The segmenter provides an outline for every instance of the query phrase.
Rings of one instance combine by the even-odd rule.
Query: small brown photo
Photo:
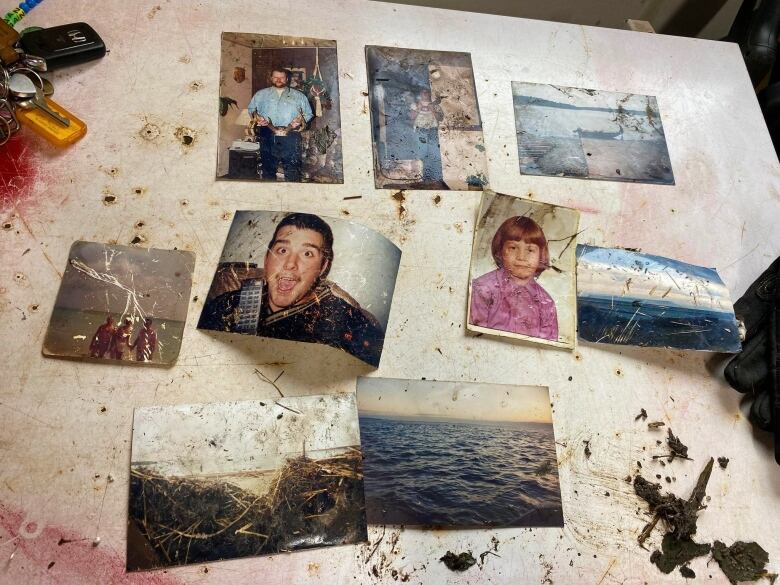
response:
[[[195,258],[192,252],[173,250],[149,249],[80,241],[72,245],[43,346],[43,355],[55,357],[89,358],[119,362],[172,364],[179,354],[188,306]]]

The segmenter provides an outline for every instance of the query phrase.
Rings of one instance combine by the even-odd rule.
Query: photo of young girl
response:
[[[543,230],[532,218],[516,215],[504,221],[494,235],[491,246],[492,255],[498,268],[473,280],[470,308],[470,322],[475,325],[554,341],[558,340],[558,321],[555,302],[546,290],[537,282],[537,278],[549,265],[549,250]]]
[[[483,197],[472,253],[467,326],[468,330],[570,348],[574,345],[576,293],[575,276],[575,252],[579,213],[574,210],[486,191]]]

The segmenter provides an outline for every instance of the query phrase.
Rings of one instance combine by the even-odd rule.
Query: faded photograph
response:
[[[192,252],[173,250],[149,249],[80,241],[72,245],[43,346],[43,355],[58,357],[90,358],[126,362],[172,364],[178,356],[188,309],[195,257]]]
[[[219,137],[217,178],[272,181],[330,183],[343,183],[343,171],[336,41],[298,37],[224,32],[222,38],[219,110]]]
[[[512,82],[520,170],[522,174],[557,176],[674,185],[674,178],[659,108],[655,97],[651,96],[540,84]]]
[[[235,216],[197,328],[330,345],[343,350],[374,367],[379,365],[400,258],[400,250],[380,234],[363,226],[348,221],[309,214],[271,211],[238,211]]]
[[[464,53],[367,46],[366,52],[372,125],[375,184],[376,188],[478,190],[487,184],[487,164],[479,109],[470,54]]]
[[[357,395],[363,461],[367,521],[372,524],[431,525],[455,527],[514,526],[563,526],[563,519],[552,418],[548,389],[544,387],[372,378],[358,378]]]
[[[575,210],[487,191],[483,195],[474,240],[471,260],[467,328],[472,331],[522,339],[539,343],[569,348],[574,347],[576,306],[575,263],[576,238],[580,214]]]
[[[134,414],[130,474],[127,544],[127,571],[132,571],[363,542],[367,540],[361,455],[354,393],[269,400],[137,408]]]
[[[739,328],[728,290],[715,270],[662,257],[623,249],[577,245],[578,298],[578,334],[580,339],[592,342],[649,347],[661,347],[733,353],[741,351]]]

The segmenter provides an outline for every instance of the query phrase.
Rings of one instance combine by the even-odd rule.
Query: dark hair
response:
[[[330,270],[334,256],[333,251],[333,234],[329,225],[320,217],[312,214],[300,213],[292,213],[285,216],[276,227],[272,238],[268,246],[269,253],[276,242],[278,233],[283,227],[292,226],[298,229],[310,229],[320,234],[323,239],[323,247],[321,251],[323,258],[323,263],[329,261],[327,268],[322,274],[320,278],[325,278]]]
[[[547,241],[542,228],[531,218],[524,216],[513,216],[504,221],[496,232],[492,240],[491,249],[494,260],[498,266],[502,267],[501,255],[506,241],[522,241],[537,245],[540,250],[540,262],[536,272],[537,277],[549,266],[549,251]]]
[[[273,74],[275,72],[281,72],[285,74],[286,78],[286,82],[289,83],[291,78],[291,72],[287,69],[283,67],[279,66],[274,66],[271,70],[269,74],[269,79]]]

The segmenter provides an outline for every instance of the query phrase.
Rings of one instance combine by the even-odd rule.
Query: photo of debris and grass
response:
[[[130,477],[127,559],[127,571],[132,571],[292,551],[307,548],[365,542],[367,538],[362,469],[354,394],[212,404],[136,409]]]

